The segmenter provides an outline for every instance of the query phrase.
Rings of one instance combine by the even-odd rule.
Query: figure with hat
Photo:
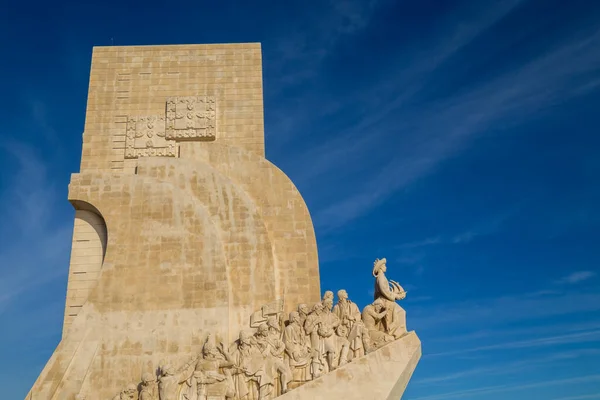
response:
[[[383,322],[385,332],[397,339],[407,333],[406,324],[406,312],[395,302],[406,298],[406,291],[396,282],[392,280],[388,280],[385,274],[387,267],[385,258],[375,260],[372,274],[375,278],[374,300],[382,299],[384,307],[387,312]]]

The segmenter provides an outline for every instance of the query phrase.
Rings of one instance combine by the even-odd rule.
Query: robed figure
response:
[[[385,332],[396,339],[407,333],[406,324],[406,315],[404,310],[395,302],[406,298],[406,291],[395,281],[389,281],[385,275],[387,269],[386,264],[386,258],[380,259],[376,259],[374,264],[373,273],[375,279],[374,300],[380,299],[383,301],[386,312],[386,316],[383,320],[384,328]]]

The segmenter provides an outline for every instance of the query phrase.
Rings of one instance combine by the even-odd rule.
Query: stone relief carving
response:
[[[337,291],[338,303],[334,306],[333,311],[341,322],[337,329],[337,334],[341,337],[347,339],[348,352],[350,358],[356,358],[366,354],[370,351],[370,340],[369,333],[362,321],[362,315],[359,308],[356,304],[349,300],[347,292],[343,289]],[[347,360],[348,354],[345,360]]]
[[[156,115],[150,116],[129,117],[127,122],[126,133],[126,141],[125,158],[133,158],[153,156],[172,157],[176,156],[176,143],[167,141],[165,137],[165,116]]]
[[[283,340],[285,346],[286,358],[291,371],[291,388],[296,387],[307,381],[311,380],[311,347],[310,342],[304,330],[301,317],[299,312],[294,311],[289,314],[289,322],[284,331]]]
[[[138,395],[137,386],[136,384],[129,384],[128,386],[113,398],[113,400],[136,400],[138,399]]]
[[[407,293],[397,282],[387,279],[385,275],[387,268],[385,259],[376,259],[373,268],[375,280],[375,300],[361,311],[350,299],[345,289],[337,290],[337,302],[334,306],[334,293],[326,290],[322,300],[310,308],[305,304],[299,304],[296,311],[291,312],[287,321],[283,317],[283,301],[279,300],[266,305],[252,315],[249,322],[250,329],[241,331],[236,341],[228,348],[221,342],[217,345],[213,336],[209,333],[199,354],[193,357],[178,369],[169,364],[158,367],[158,379],[150,372],[143,373],[140,385],[130,384],[112,399],[168,400],[269,400],[365,355],[406,334],[405,312],[395,301],[404,299]]]
[[[195,365],[190,373],[183,391],[183,398],[191,400],[202,400],[215,397],[227,399],[233,399],[235,391],[231,370],[235,365],[230,355],[224,348],[223,342],[216,346],[213,336],[209,334],[203,347],[201,353],[195,360]]]
[[[166,127],[166,134],[168,139],[190,139],[213,140],[216,138],[216,119],[215,98],[212,96],[191,96],[187,97],[171,97],[167,99],[166,116],[167,120]]]
[[[381,299],[387,314],[383,319],[384,329],[387,334],[391,335],[396,339],[407,333],[405,320],[404,311],[395,301],[406,298],[406,291],[396,282],[392,280],[389,281],[385,275],[387,269],[386,264],[386,258],[379,260],[377,258],[374,264],[373,275],[375,278],[375,287],[374,294],[375,300]]]
[[[282,300],[277,300],[273,302],[266,305],[262,306],[260,310],[255,312],[251,315],[250,322],[250,328],[258,328],[261,324],[269,321],[269,319],[275,318],[280,321],[284,308],[284,304]]]
[[[139,400],[158,400],[158,396],[157,389],[155,385],[156,381],[155,375],[149,372],[145,372],[142,376],[141,380],[139,396]]]
[[[216,101],[214,96],[190,96],[188,97],[171,97],[166,99],[166,113],[161,115],[129,116],[126,127],[125,159],[135,159],[141,157],[176,157],[178,153],[177,141],[186,140],[216,140]]]

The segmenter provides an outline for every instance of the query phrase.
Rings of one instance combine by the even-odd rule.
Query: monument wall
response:
[[[288,312],[300,302],[318,302],[320,295],[317,248],[311,218],[302,197],[287,176],[264,157],[264,138],[261,53],[260,44],[95,47],[93,53],[80,171],[72,176],[68,196],[76,211],[64,324],[63,339],[34,386],[29,398],[64,399],[86,387],[101,397],[136,378],[153,365],[191,352],[209,330],[225,341],[232,341],[256,310],[278,299],[285,299],[283,307]]]

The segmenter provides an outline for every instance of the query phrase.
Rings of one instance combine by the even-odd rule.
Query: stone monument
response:
[[[386,278],[385,260],[376,260],[372,270],[376,285],[374,302],[361,311],[344,290],[321,294],[317,248],[311,217],[302,197],[288,177],[265,158],[263,112],[261,49],[259,44],[95,47],[93,51],[80,172],[72,175],[68,198],[76,209],[62,339],[26,398],[32,400],[112,399],[177,400],[340,399],[400,399],[421,354],[420,342],[414,332],[407,332],[404,310],[396,303],[406,295],[399,284]]]

